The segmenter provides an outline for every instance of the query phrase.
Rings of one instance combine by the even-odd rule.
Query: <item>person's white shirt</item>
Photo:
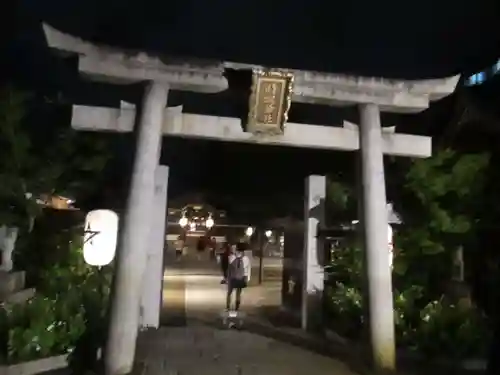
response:
[[[250,260],[247,255],[242,255],[241,257],[243,265],[244,273],[245,277],[247,278],[247,282],[251,281],[250,280],[251,274],[251,265]],[[230,254],[228,260],[230,266],[238,257],[238,256],[234,254]]]

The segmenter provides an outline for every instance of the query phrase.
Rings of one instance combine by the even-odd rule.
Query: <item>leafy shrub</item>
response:
[[[411,349],[417,349],[414,341],[415,333],[418,329],[420,321],[418,314],[419,308],[419,303],[423,297],[424,289],[419,286],[410,286],[409,288],[402,291],[394,290],[394,316],[396,337],[399,345],[407,347]]]
[[[0,315],[0,333],[3,337],[3,348],[2,352],[5,360],[9,363],[32,360],[60,354],[72,353],[80,344],[90,347],[96,348],[103,344],[104,318],[107,305],[111,281],[111,267],[101,269],[87,265],[83,259],[81,241],[81,234],[74,230],[74,237],[79,239],[70,242],[69,250],[55,263],[40,271],[39,283],[36,296],[23,304],[5,307]]]
[[[333,329],[345,336],[351,338],[358,338],[362,330],[363,324],[363,305],[362,296],[359,289],[347,286],[338,281],[335,285],[326,289],[328,314],[330,318],[329,321]]]
[[[420,313],[420,325],[415,338],[421,351],[430,356],[437,356],[444,353],[455,359],[472,358],[479,356],[484,356],[487,351],[487,344],[489,341],[490,335],[485,318],[481,312],[474,308],[468,308],[446,303],[442,298],[440,301],[431,301]]]
[[[85,330],[84,310],[82,305],[72,303],[66,304],[67,300],[61,295],[62,299],[52,299],[39,295],[33,298],[24,305],[15,305],[7,310],[9,330],[8,339],[8,362],[12,363],[46,357],[51,355],[68,353],[73,350],[79,338]]]
[[[398,346],[422,353],[429,357],[469,358],[482,357],[486,354],[489,333],[486,319],[482,313],[473,307],[463,307],[447,303],[444,298],[430,302],[422,307],[424,296],[424,291],[422,287],[412,286],[401,292],[394,290],[394,313],[396,336]],[[364,308],[361,290],[357,288],[339,283],[327,287],[326,294],[331,327],[347,337],[356,339],[360,337],[364,328],[363,314]]]

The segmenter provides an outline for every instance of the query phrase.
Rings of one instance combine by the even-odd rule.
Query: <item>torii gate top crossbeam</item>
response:
[[[222,75],[224,68],[245,69],[261,68],[254,65],[226,62],[201,64],[197,62],[177,64],[172,64],[156,56],[119,50],[106,46],[99,46],[64,33],[60,32],[45,24],[44,29],[50,47],[80,54],[79,71],[97,79],[105,79],[113,82],[122,81],[126,83],[147,80],[152,80],[164,82],[174,89],[203,92],[217,92],[227,89],[227,82]],[[420,112],[428,107],[430,101],[440,99],[453,92],[460,76],[441,79],[410,81],[348,76],[306,71],[287,70],[295,75],[292,100],[298,102],[315,103],[331,105],[347,105],[372,103],[378,105],[382,111],[408,113]]]

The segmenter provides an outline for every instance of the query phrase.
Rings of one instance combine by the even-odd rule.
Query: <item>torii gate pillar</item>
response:
[[[106,374],[125,374],[130,372],[133,367],[140,316],[140,304],[146,258],[145,254],[150,238],[150,222],[149,218],[155,194],[155,178],[159,155],[162,134],[163,116],[167,102],[168,87],[164,84],[149,82],[144,93],[143,104],[137,137],[135,160],[133,166],[130,190],[121,228],[120,243],[121,248],[118,254],[117,265],[111,310],[109,334],[106,349],[105,364]]]
[[[388,245],[387,240],[387,229],[388,223],[386,203],[386,194],[383,155],[383,142],[379,107],[375,104],[363,104],[359,106],[361,120],[359,130],[361,165],[361,214],[365,259],[365,270],[368,280],[369,318],[372,352],[374,368],[380,371],[395,371],[395,339],[393,311],[392,276],[390,266],[387,260]]]

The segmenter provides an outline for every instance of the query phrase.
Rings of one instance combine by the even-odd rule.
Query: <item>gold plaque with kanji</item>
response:
[[[247,131],[253,133],[269,134],[270,135],[283,134],[291,102],[293,79],[293,74],[285,72],[254,70],[253,75],[252,92],[251,92],[249,109],[250,107],[248,122]]]

